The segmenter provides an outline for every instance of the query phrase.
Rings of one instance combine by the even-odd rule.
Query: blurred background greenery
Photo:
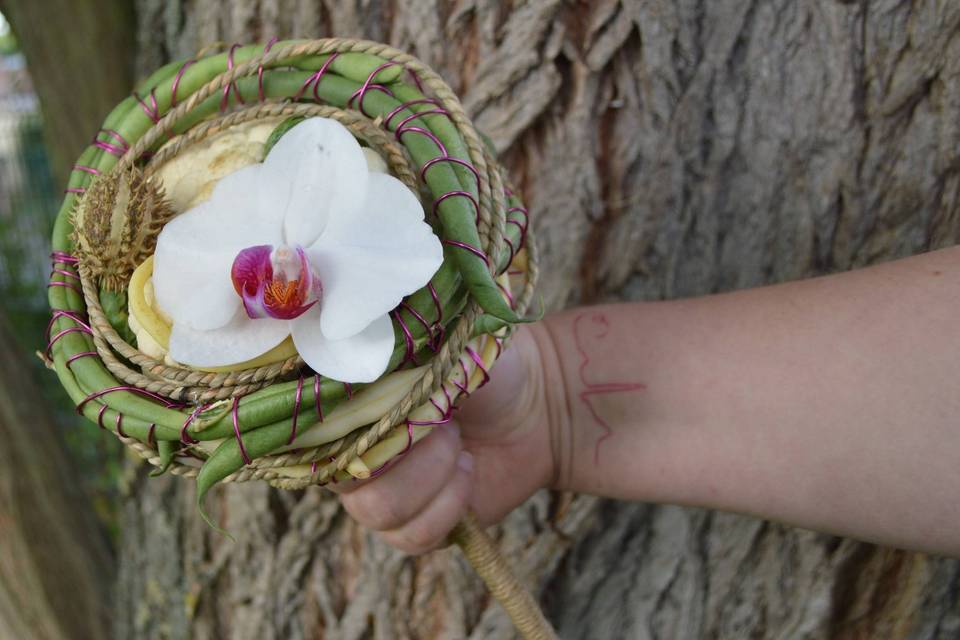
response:
[[[77,477],[93,497],[98,515],[111,533],[116,532],[117,489],[122,457],[120,443],[77,415],[62,388],[35,354],[46,349],[44,331],[50,316],[46,295],[46,283],[49,275],[50,231],[62,197],[62,187],[56,183],[44,139],[44,119],[20,48],[6,20],[0,15],[0,309],[23,355],[21,362],[4,362],[6,369],[22,369],[35,380],[49,406],[75,465]]]

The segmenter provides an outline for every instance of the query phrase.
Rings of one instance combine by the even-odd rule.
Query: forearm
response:
[[[841,275],[691,300],[598,307],[557,314],[547,320],[537,339],[553,345],[558,371],[548,373],[548,385],[564,389],[570,419],[553,449],[561,470],[556,485],[605,496],[697,505],[754,514],[799,525],[894,544],[959,553],[960,544],[960,249],[953,249]]]

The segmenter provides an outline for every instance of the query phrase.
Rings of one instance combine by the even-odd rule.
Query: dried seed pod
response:
[[[73,239],[77,257],[94,274],[100,284],[113,291],[122,291],[136,267],[153,253],[158,233],[175,214],[165,197],[162,185],[157,177],[146,177],[140,169],[133,167],[122,171],[113,171],[95,179],[77,205],[73,213],[74,234]]]

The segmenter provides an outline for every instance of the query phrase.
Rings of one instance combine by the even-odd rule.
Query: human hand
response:
[[[550,343],[544,327],[529,325],[520,328],[495,366],[489,383],[462,402],[453,422],[439,427],[385,472],[373,480],[337,485],[344,507],[361,524],[380,533],[385,541],[409,553],[422,553],[442,545],[449,533],[470,509],[475,513],[482,525],[496,522],[538,490],[551,484],[555,474],[554,450],[548,405],[545,359]]]

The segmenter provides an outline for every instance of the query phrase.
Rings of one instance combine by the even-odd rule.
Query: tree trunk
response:
[[[41,103],[52,171],[58,185],[66,184],[71,166],[93,137],[112,106],[128,95],[131,89],[134,16],[132,0],[0,0],[0,10],[10,22],[33,73],[31,79]]]
[[[109,598],[113,579],[113,562],[106,539],[93,514],[93,508],[79,488],[62,444],[63,439],[42,395],[34,383],[23,353],[17,348],[5,320],[0,316],[0,359],[5,365],[0,371],[0,439],[2,443],[0,471],[0,637],[45,640],[100,640],[108,635]]]
[[[890,0],[880,2],[689,0],[683,2],[608,0],[587,3],[470,1],[139,0],[138,63],[141,74],[174,57],[187,57],[209,41],[265,41],[272,36],[352,36],[381,40],[410,51],[442,72],[495,143],[530,204],[544,257],[543,293],[550,309],[590,301],[673,298],[806,277],[856,267],[955,243],[960,233],[960,4]],[[951,638],[960,634],[960,567],[956,561],[871,546],[735,515],[541,493],[496,529],[500,544],[565,638]],[[511,626],[457,552],[450,550],[412,559],[389,549],[352,523],[322,490],[286,494],[257,485],[220,488],[210,502],[215,514],[238,539],[231,543],[201,524],[190,481],[141,478],[126,503],[116,638],[510,638]]]

